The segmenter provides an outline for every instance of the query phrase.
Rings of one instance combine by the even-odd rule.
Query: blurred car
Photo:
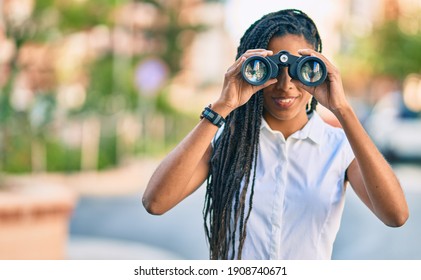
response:
[[[372,111],[364,122],[364,126],[378,148],[389,161],[407,161],[421,163],[421,114],[410,111],[404,104],[401,93],[395,92],[384,97],[374,106]]]

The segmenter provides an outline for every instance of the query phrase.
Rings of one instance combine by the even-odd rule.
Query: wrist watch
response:
[[[211,109],[211,105],[205,107],[201,114],[200,118],[202,119],[204,118],[210,121],[210,122],[218,127],[221,127],[224,123],[225,125],[225,119],[220,115]]]

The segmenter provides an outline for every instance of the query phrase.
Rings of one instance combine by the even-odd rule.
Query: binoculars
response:
[[[271,78],[276,78],[279,74],[281,67],[288,67],[288,73],[291,78],[298,80],[306,86],[317,86],[324,82],[327,75],[326,64],[320,59],[313,56],[303,56],[299,57],[293,55],[288,52],[283,50],[272,56],[265,57],[259,56],[251,56],[243,63],[241,71],[243,78],[249,83],[256,86],[262,85]]]

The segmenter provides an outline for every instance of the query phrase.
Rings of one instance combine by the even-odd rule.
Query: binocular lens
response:
[[[302,78],[308,83],[315,83],[317,82],[323,77],[324,73],[324,69],[320,64],[319,62],[313,60],[309,60],[303,64],[300,70],[299,69]]]
[[[306,86],[318,86],[325,81],[327,74],[325,63],[319,58],[311,56],[303,56],[299,57],[292,55],[286,51],[280,51],[278,54],[271,56],[264,57],[260,56],[252,56],[246,59],[242,66],[241,73],[244,79],[249,83],[256,86],[262,85],[271,78],[276,78],[283,67],[288,67],[288,73],[291,78],[299,80]]]
[[[268,74],[268,68],[266,64],[261,60],[257,59],[256,59],[249,61],[245,66],[243,73],[244,77],[250,82],[253,83],[259,83],[266,79]]]

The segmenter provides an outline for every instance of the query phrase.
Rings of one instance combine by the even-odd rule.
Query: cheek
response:
[[[263,103],[265,107],[268,103],[268,98],[269,100],[268,94],[265,94],[263,91]]]
[[[271,106],[274,106],[273,103],[272,99],[269,96],[269,94],[263,94],[263,107],[265,110],[269,110],[270,111]]]
[[[301,90],[300,91],[302,94],[303,99],[302,97],[303,102],[307,104],[310,100],[312,96],[311,94],[304,90]]]

